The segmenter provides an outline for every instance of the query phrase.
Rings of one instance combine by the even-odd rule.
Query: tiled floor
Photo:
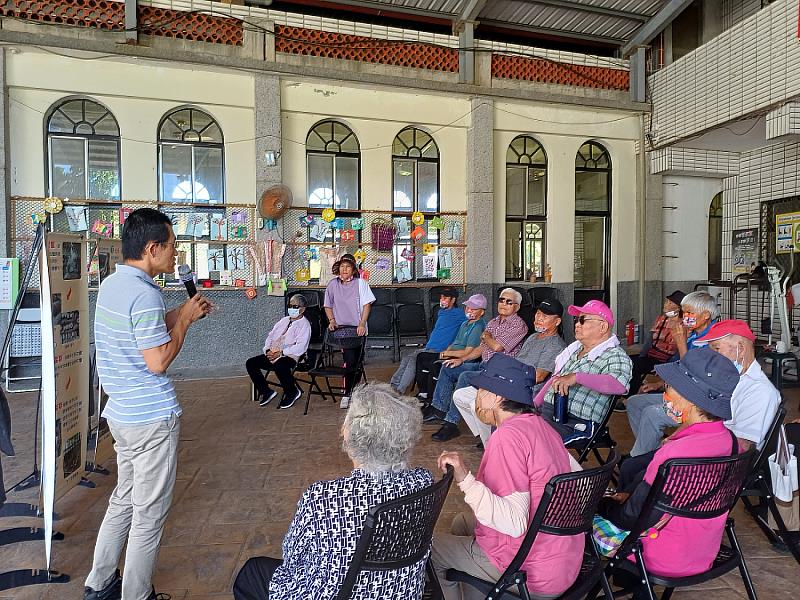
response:
[[[313,481],[346,474],[352,467],[340,448],[339,429],[344,412],[337,407],[313,398],[309,416],[303,416],[301,403],[287,411],[277,411],[273,405],[262,409],[249,401],[249,382],[244,376],[224,379],[176,382],[184,410],[178,477],[173,506],[168,520],[154,582],[158,590],[172,594],[173,599],[207,600],[229,598],[233,576],[250,555],[280,556],[280,545],[303,489]],[[67,535],[64,541],[54,542],[52,567],[72,576],[69,584],[31,587],[13,591],[0,591],[0,600],[76,599],[82,597],[82,586],[89,569],[96,536],[115,479],[113,462],[110,476],[91,475],[97,488],[76,487],[57,503],[57,529]],[[797,598],[800,585],[800,566],[789,556],[774,552],[748,517],[737,507],[737,531],[761,600]],[[32,394],[11,395],[17,458],[3,458],[6,485],[10,485],[26,474],[31,463],[35,399]],[[434,427],[425,426],[422,441],[415,454],[415,462],[433,469],[436,457],[444,447],[463,452],[469,464],[476,469],[481,456],[472,437],[466,434],[444,445],[429,440]],[[674,595],[680,599],[724,600],[746,598],[737,572],[733,572],[714,582]],[[0,569],[43,567],[44,547],[41,541],[0,548]],[[466,508],[457,489],[452,489],[437,528],[445,530],[456,513]],[[624,414],[615,414],[611,425],[623,451],[631,446],[631,438]],[[388,380],[392,366],[369,366],[370,380]],[[36,519],[2,519],[1,527],[37,525]],[[789,391],[790,417],[797,419],[799,391]],[[36,491],[12,494],[10,500],[35,500]]]

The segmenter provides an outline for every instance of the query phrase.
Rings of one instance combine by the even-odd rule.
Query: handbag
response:
[[[785,427],[781,425],[776,452],[768,457],[768,461],[774,501],[787,530],[794,531],[800,530],[800,498],[799,493],[797,458],[793,453],[795,447],[787,442]],[[771,512],[768,519],[769,525],[774,529],[778,529]]]
[[[388,252],[393,249],[394,242],[397,229],[393,223],[383,218],[376,218],[371,225],[371,242],[372,248],[378,251]]]

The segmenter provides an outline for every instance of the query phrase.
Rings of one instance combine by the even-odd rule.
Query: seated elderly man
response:
[[[755,444],[760,449],[764,442],[764,438],[780,404],[780,395],[764,373],[755,358],[754,335],[747,324],[740,320],[724,320],[715,324],[701,337],[696,338],[695,345],[709,345],[711,349],[731,360],[740,374],[731,402],[732,418],[724,423],[740,439],[740,444],[746,449]],[[680,421],[669,406],[665,406],[661,394],[650,394],[637,396],[637,402],[629,402],[627,417],[637,441],[629,454],[633,457],[648,457],[661,446],[664,429],[679,425]]]
[[[235,600],[265,600],[300,599],[331,600],[336,598],[352,559],[369,510],[377,505],[418,491],[434,483],[431,473],[424,468],[409,468],[409,461],[420,436],[421,424],[420,412],[416,400],[399,396],[388,384],[371,384],[355,389],[342,429],[343,448],[353,462],[354,469],[349,475],[328,481],[318,481],[308,488],[299,501],[297,511],[283,543],[283,560],[264,557],[249,558],[237,576],[233,589]],[[377,600],[387,598],[418,600],[422,598],[427,556],[412,565],[391,571],[362,571],[350,597],[362,600]]]
[[[567,312],[575,318],[575,342],[571,344],[556,358],[555,373],[537,394],[535,404],[541,407],[542,416],[558,431],[565,443],[590,438],[606,412],[614,396],[624,394],[627,390],[632,371],[632,361],[619,346],[619,341],[613,333],[614,318],[610,308],[600,300],[591,300],[583,306],[570,306]],[[566,410],[560,422],[556,422],[554,407],[557,395],[566,396]]]
[[[425,347],[408,353],[403,357],[397,370],[391,378],[390,383],[395,390],[402,394],[407,392],[409,387],[414,383],[420,355],[424,353],[437,357],[452,344],[461,326],[467,319],[463,310],[456,306],[458,291],[454,288],[446,288],[440,293],[439,304],[439,310],[436,323]]]
[[[534,317],[535,334],[527,338],[516,358],[522,363],[535,368],[536,385],[534,387],[534,392],[538,391],[555,368],[556,357],[563,351],[566,345],[561,334],[562,326],[563,305],[556,299],[548,299],[540,302]],[[477,418],[475,407],[476,403],[477,390],[473,385],[455,390],[454,401],[471,432],[476,436],[480,437],[481,443],[485,445],[493,428]]]
[[[547,483],[552,477],[571,471],[569,455],[560,438],[546,423],[532,404],[535,369],[505,355],[496,354],[486,363],[486,369],[471,380],[477,388],[478,418],[497,429],[488,441],[486,449],[476,474],[472,474],[458,453],[444,451],[437,460],[441,469],[452,464],[455,479],[471,511],[456,516],[449,534],[434,535],[431,563],[441,586],[445,600],[484,598],[485,594],[474,594],[475,590],[464,586],[463,595],[458,583],[446,581],[444,575],[449,567],[495,582],[508,566],[520,547],[530,522],[537,509]],[[580,535],[560,537],[539,534],[521,568],[527,575],[527,587],[534,598],[553,598],[560,595],[573,584],[579,572],[583,557],[584,537]]]
[[[306,299],[302,294],[294,294],[289,300],[287,311],[288,315],[277,321],[266,338],[262,354],[246,360],[246,370],[258,392],[260,406],[265,406],[276,397],[277,391],[271,389],[262,373],[262,370],[275,372],[282,386],[284,393],[279,405],[280,409],[288,409],[301,397],[302,391],[296,384],[293,372],[300,358],[306,353],[311,336],[311,325],[305,317]]]
[[[501,353],[516,356],[528,331],[527,325],[517,314],[522,300],[521,293],[511,288],[506,288],[501,291],[498,301],[498,316],[489,322],[481,337],[481,344],[471,352],[459,358],[449,359],[444,362],[434,391],[432,404],[423,413],[425,422],[434,422],[443,421],[443,426],[431,436],[434,441],[447,441],[460,435],[458,424],[461,418],[458,408],[453,401],[453,394],[455,390],[471,385],[471,379],[483,369],[485,363],[496,353]],[[471,362],[479,358],[482,362]]]

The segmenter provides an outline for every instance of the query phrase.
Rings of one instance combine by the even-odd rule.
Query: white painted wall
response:
[[[192,104],[210,113],[220,124],[225,140],[226,201],[233,203],[255,202],[253,91],[252,77],[209,69],[192,68],[135,60],[82,60],[58,56],[25,46],[18,54],[8,53],[8,81],[10,101],[11,189],[13,195],[43,196],[46,191],[44,115],[53,104],[68,96],[80,95],[89,97],[110,108],[120,126],[122,171],[122,198],[130,200],[156,200],[158,191],[157,170],[157,127],[164,114],[181,105]]]
[[[663,245],[665,257],[663,261],[663,280],[668,281],[706,280],[708,276],[708,213],[710,204],[715,195],[722,191],[722,179],[716,178],[680,176],[664,176],[662,181],[663,189]]]

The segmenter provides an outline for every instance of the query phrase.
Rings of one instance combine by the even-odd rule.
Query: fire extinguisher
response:
[[[627,345],[629,346],[633,345],[634,341],[635,324],[632,318],[626,322],[625,330],[626,340]]]

